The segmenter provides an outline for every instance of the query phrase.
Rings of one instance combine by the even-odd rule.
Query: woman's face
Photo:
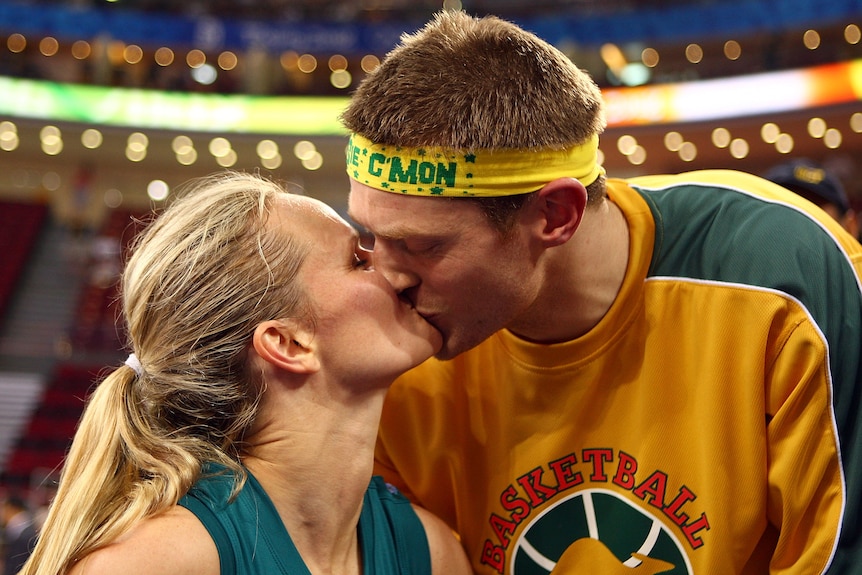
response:
[[[282,222],[300,241],[309,241],[311,248],[298,276],[314,310],[313,342],[299,342],[317,348],[323,369],[328,375],[356,382],[390,383],[396,376],[417,365],[438,351],[443,343],[440,333],[417,313],[407,299],[401,299],[383,276],[372,266],[371,253],[360,247],[358,232],[326,204],[307,197],[293,196],[286,210],[280,211]]]

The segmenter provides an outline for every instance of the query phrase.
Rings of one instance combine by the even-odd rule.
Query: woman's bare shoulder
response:
[[[69,575],[114,575],[119,572],[128,575],[219,575],[220,571],[218,551],[215,544],[203,525],[192,512],[182,507],[177,506],[165,512],[147,519],[117,541],[86,556],[69,571]]]
[[[415,510],[425,529],[431,553],[433,575],[472,575],[472,570],[468,558],[455,533],[437,516],[421,507],[414,505]]]

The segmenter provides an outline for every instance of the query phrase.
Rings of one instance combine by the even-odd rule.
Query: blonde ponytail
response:
[[[91,552],[110,543],[143,519],[173,507],[198,478],[205,462],[218,462],[233,470],[239,479],[237,490],[244,477],[240,461],[243,438],[254,421],[262,388],[259,375],[247,366],[247,350],[256,325],[264,320],[301,315],[306,311],[305,298],[295,279],[308,250],[280,227],[266,225],[272,206],[288,194],[282,187],[260,177],[231,171],[197,181],[138,237],[122,278],[124,317],[137,362],[117,368],[102,381],[89,399],[61,474],[59,488],[42,529],[38,543],[20,575],[61,575]]]
[[[141,504],[130,500],[131,487],[137,473],[128,458],[123,435],[128,435],[129,424],[125,407],[135,375],[132,369],[121,367],[104,379],[91,396],[84,411],[61,474],[59,488],[42,528],[43,533],[63,533],[62,537],[41,537],[20,575],[61,575],[78,560],[89,552],[109,542],[147,514],[148,510],[141,508]]]

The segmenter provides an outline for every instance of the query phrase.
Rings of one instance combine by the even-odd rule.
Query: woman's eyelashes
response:
[[[361,268],[368,269],[371,265],[371,261],[370,252],[364,251],[354,253],[353,268]]]

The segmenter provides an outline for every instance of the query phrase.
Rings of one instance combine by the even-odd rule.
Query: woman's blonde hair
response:
[[[244,478],[239,462],[243,438],[254,421],[262,386],[260,375],[248,366],[247,353],[256,324],[269,319],[307,316],[306,298],[295,279],[308,251],[308,244],[267,224],[270,213],[287,192],[277,184],[257,176],[234,172],[226,172],[195,181],[138,237],[122,278],[123,308],[130,346],[142,366],[140,375],[128,366],[120,366],[102,381],[89,400],[64,465],[59,486],[36,547],[22,573],[26,575],[59,575],[90,552],[109,543],[141,520],[174,506],[200,475],[204,462],[220,462]]]

